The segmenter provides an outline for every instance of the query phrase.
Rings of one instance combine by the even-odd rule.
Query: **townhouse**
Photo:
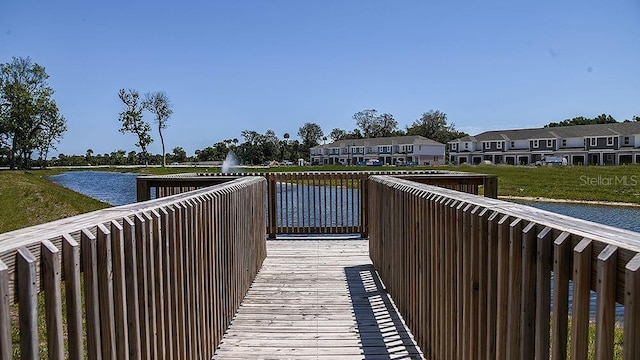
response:
[[[310,156],[312,164],[340,164],[345,165],[352,164],[373,163],[378,162],[389,165],[397,165],[416,164],[441,165],[446,162],[445,153],[445,145],[421,136],[400,136],[394,137],[359,139],[346,139],[323,145],[315,146],[310,149]]]
[[[625,122],[619,123],[542,128],[490,131],[473,136],[464,137],[448,143],[450,161],[455,164],[461,164],[465,163],[478,164],[487,160],[497,164],[533,164],[546,158],[553,157],[566,159],[567,164],[580,165],[610,165],[640,163],[640,122]]]

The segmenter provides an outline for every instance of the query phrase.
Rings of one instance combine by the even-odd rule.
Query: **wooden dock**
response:
[[[267,242],[268,255],[258,275],[242,303],[213,358],[221,359],[424,359],[421,352],[379,279],[368,255],[368,242],[364,240],[325,240],[304,238],[300,240],[272,240]]]

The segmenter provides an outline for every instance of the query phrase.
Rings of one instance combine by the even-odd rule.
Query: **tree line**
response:
[[[140,151],[116,150],[110,153],[98,154],[88,148],[85,154],[71,155],[60,154],[48,161],[48,154],[61,140],[64,133],[67,129],[66,120],[61,114],[53,97],[54,91],[46,81],[49,77],[44,68],[28,58],[14,57],[11,62],[0,64],[0,166],[29,168],[34,164],[38,166],[55,165],[164,165],[172,163],[223,161],[231,151],[244,164],[261,164],[274,160],[309,159],[309,149],[322,143],[351,139],[372,138],[411,135],[419,135],[445,144],[449,141],[469,135],[456,129],[454,124],[449,124],[446,113],[439,110],[429,110],[403,129],[399,128],[398,122],[391,113],[380,113],[374,109],[365,109],[352,115],[356,126],[351,130],[335,128],[325,133],[319,124],[307,121],[297,131],[297,139],[292,139],[290,133],[284,132],[280,138],[272,129],[262,133],[252,130],[245,130],[240,133],[242,141],[237,138],[225,139],[197,151],[190,157],[182,147],[176,147],[170,152],[166,152],[163,131],[167,126],[173,112],[171,101],[164,91],[147,92],[143,96],[135,89],[119,89],[118,96],[125,108],[118,115],[121,133],[133,133],[136,137],[135,145]],[[546,127],[609,123],[618,122],[610,115],[603,114],[593,118],[577,117],[547,124]],[[151,124],[144,120],[145,113],[152,115],[162,146],[162,154],[149,154],[148,147],[153,141]],[[636,116],[626,121],[640,121],[640,117]]]

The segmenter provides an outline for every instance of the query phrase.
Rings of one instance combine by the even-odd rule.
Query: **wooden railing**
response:
[[[589,352],[599,359],[613,359],[615,346],[623,348],[624,359],[640,359],[640,234],[555,214],[521,205],[467,194],[387,176],[374,176],[369,181],[370,255],[388,290],[428,359],[548,359],[551,354],[554,359],[586,359]],[[616,304],[623,307],[623,325],[616,324]],[[591,291],[595,292],[595,314],[590,317]],[[623,332],[622,344],[614,342],[614,334]],[[588,334],[595,328],[595,340]]]
[[[265,180],[261,177],[246,177],[208,188],[155,200],[102,210],[0,235],[0,359],[8,359],[19,354],[22,359],[38,358],[48,354],[48,358],[93,359],[181,359],[210,358],[266,256],[265,229]],[[19,344],[12,344],[12,331],[19,331]]]
[[[160,197],[208,186],[244,176],[264,176],[268,183],[267,203],[268,213],[267,232],[272,239],[278,234],[344,234],[359,233],[363,237],[367,237],[368,229],[367,210],[368,204],[367,191],[369,175],[390,175],[415,181],[444,187],[478,195],[481,185],[485,196],[497,198],[497,178],[489,175],[439,171],[385,171],[373,172],[343,171],[341,172],[289,172],[214,174],[187,174],[164,176],[142,176],[137,179],[138,201],[150,199],[153,192]]]

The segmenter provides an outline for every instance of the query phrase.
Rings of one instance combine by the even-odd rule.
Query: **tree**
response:
[[[431,110],[422,114],[421,118],[417,120],[409,127],[407,127],[406,134],[409,135],[419,135],[444,144],[450,141],[461,137],[468,136],[468,134],[455,130],[455,124],[447,125],[447,115],[439,110]]]
[[[552,122],[544,126],[547,127],[573,126],[582,125],[599,124],[614,123],[618,122],[610,115],[605,114],[601,114],[594,118],[588,118],[581,116],[576,117],[558,122]]]
[[[307,152],[310,148],[318,145],[320,140],[324,137],[323,132],[321,128],[318,124],[308,122],[298,129],[298,136],[302,141],[302,145]]]
[[[91,164],[91,159],[94,152],[92,149],[87,149],[85,156],[87,163]]]
[[[166,156],[165,145],[162,130],[167,127],[167,122],[173,112],[171,108],[171,103],[165,92],[145,93],[145,99],[143,102],[143,107],[153,114],[155,115],[155,121],[158,127],[159,135],[161,140],[163,159],[162,167],[166,167]]]
[[[329,136],[332,140],[334,142],[347,138],[348,133],[344,130],[337,128],[333,128],[329,135]]]
[[[142,112],[144,108],[140,101],[139,93],[135,90],[130,89],[126,91],[120,88],[119,92],[119,96],[125,106],[125,110],[119,114],[119,121],[123,124],[119,132],[124,133],[130,132],[137,136],[138,140],[135,145],[140,148],[142,157],[144,157],[145,165],[148,165],[148,155],[147,148],[153,141],[150,135],[151,128],[149,124],[143,120]]]
[[[66,121],[64,117],[58,114],[56,105],[56,107],[49,110],[44,116],[42,125],[39,132],[36,134],[35,145],[39,153],[39,159],[41,163],[41,166],[45,166],[48,158],[48,153],[50,149],[56,149],[56,143],[59,143],[62,138],[63,133],[67,131]]]
[[[60,114],[56,103],[52,98],[54,91],[47,83],[48,76],[44,67],[32,62],[30,58],[14,57],[11,63],[0,64],[0,147],[7,146],[10,169],[15,169],[17,157],[22,160],[22,167],[29,168],[32,155],[34,150],[40,150],[41,155],[45,155],[53,144],[61,139],[63,133],[66,129],[66,121]]]
[[[357,125],[362,131],[365,138],[370,138],[394,136],[398,131],[397,127],[398,123],[394,118],[392,114],[386,113],[378,115],[376,109],[370,109],[358,112],[353,115],[353,119],[355,120]]]
[[[187,154],[185,150],[181,147],[176,147],[172,150],[173,156],[173,160],[176,162],[186,162],[187,160]]]

